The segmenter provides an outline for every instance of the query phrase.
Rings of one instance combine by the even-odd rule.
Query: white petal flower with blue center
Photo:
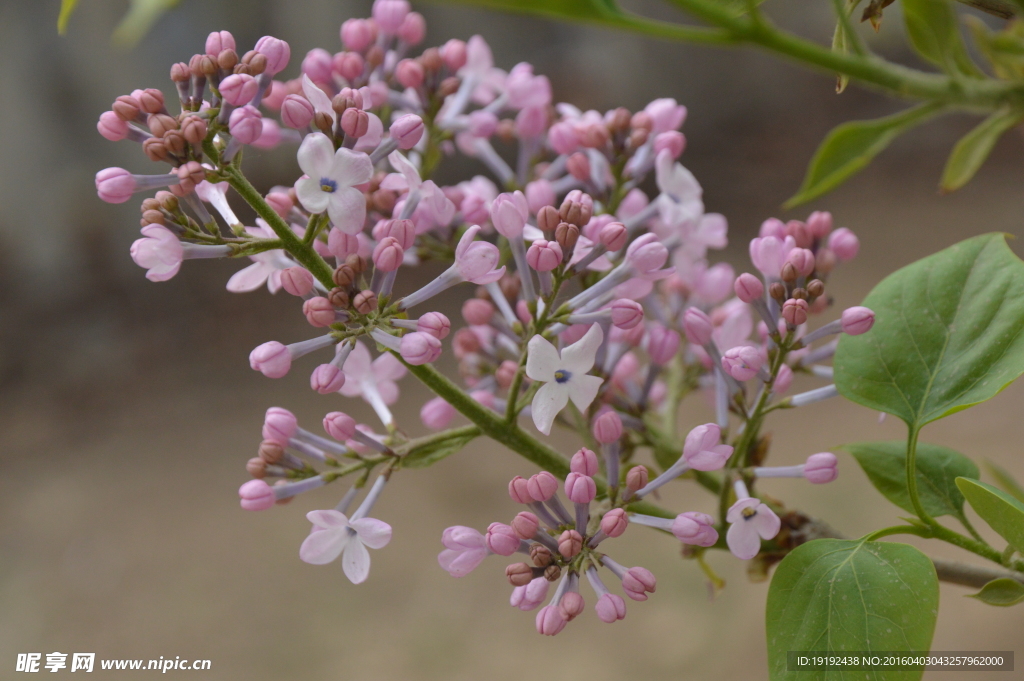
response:
[[[596,355],[603,341],[603,333],[599,324],[594,324],[580,340],[566,347],[560,354],[554,345],[539,335],[535,335],[528,344],[526,375],[532,380],[546,383],[537,392],[533,400],[531,410],[535,425],[545,435],[550,434],[551,427],[557,415],[571,400],[580,411],[586,410],[594,400],[603,382],[601,378],[588,375],[595,363]]]
[[[307,513],[307,517],[313,524],[312,531],[300,547],[300,558],[305,562],[317,565],[327,564],[341,556],[344,573],[352,583],[359,584],[367,579],[370,567],[370,557],[366,547],[380,549],[387,545],[391,539],[392,529],[387,523],[373,518],[355,518],[351,520],[344,514],[336,510],[316,510]]]
[[[355,186],[368,182],[373,175],[373,166],[367,154],[350,150],[343,147],[336,150],[330,139],[322,133],[313,133],[305,137],[297,153],[298,164],[307,177],[298,180],[295,187],[299,201],[306,210],[312,213],[320,213],[326,210],[334,226],[348,234],[357,234],[363,229],[366,215],[366,197]]]

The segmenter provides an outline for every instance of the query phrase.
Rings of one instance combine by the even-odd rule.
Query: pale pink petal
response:
[[[752,498],[745,498],[739,500],[732,505],[728,511],[726,517],[726,521],[734,524],[744,519],[743,514],[743,510],[747,508],[755,508],[760,504],[759,500]]]
[[[297,197],[304,208],[311,213],[321,213],[327,209],[332,195],[322,190],[319,179],[314,180],[312,177],[305,177],[298,180],[295,185]]]
[[[332,164],[330,176],[339,183],[339,188],[343,186],[350,187],[368,182],[373,174],[373,165],[368,155],[364,153],[350,150],[345,148],[339,148],[335,154]]]
[[[760,550],[761,543],[756,529],[741,517],[739,521],[730,525],[726,538],[730,551],[738,558],[745,560],[755,557]]]
[[[419,187],[421,183],[421,179],[416,168],[402,153],[395,151],[388,156],[389,163],[405,180],[410,189]]]
[[[377,357],[372,363],[373,376],[379,381],[396,381],[402,379],[407,373],[407,368],[396,358],[391,354],[386,352]]]
[[[486,558],[487,553],[486,549],[474,550],[456,550],[446,549],[439,554],[438,561],[442,568],[449,572],[452,577],[462,577],[468,574],[478,566]]]
[[[400,390],[395,382],[388,380],[381,380],[376,383],[377,390],[384,404],[390,406],[396,403],[400,395]]]
[[[363,544],[370,548],[378,549],[382,548],[388,544],[392,536],[392,529],[390,525],[377,519],[369,518],[362,518],[357,520],[351,521],[350,525],[357,533]]]
[[[256,262],[237,272],[231,277],[227,283],[227,290],[236,293],[249,292],[257,289],[265,283],[270,274],[275,269],[271,266],[263,263]]]
[[[361,137],[355,145],[355,151],[371,153],[379,144],[383,136],[383,124],[379,117],[372,113],[368,112],[368,126],[366,134]]]
[[[587,331],[581,339],[563,349],[561,356],[561,368],[572,373],[572,381],[579,375],[585,374],[593,368],[597,353],[603,341],[603,332],[599,324],[594,323]]]
[[[529,340],[526,370],[527,376],[535,381],[550,382],[555,380],[554,372],[561,368],[561,362],[558,352],[554,345],[538,334]]]
[[[568,381],[569,391],[569,396],[573,403],[581,412],[585,412],[596,397],[604,380],[599,377],[584,374],[582,375],[575,375]]]
[[[363,582],[367,579],[370,568],[370,557],[366,548],[358,538],[353,538],[344,548],[344,553],[342,557],[342,565],[345,574],[353,584],[359,584]]]
[[[345,527],[349,525],[347,516],[339,511],[335,510],[315,510],[307,513],[306,517],[313,525],[322,528],[328,528]]]
[[[301,144],[297,154],[298,164],[304,173],[315,179],[318,185],[320,178],[328,175],[333,165],[335,153],[333,143],[324,133],[316,132],[306,136]]]
[[[347,528],[333,528],[314,531],[305,539],[300,547],[300,559],[310,564],[321,565],[335,561],[349,543],[358,543],[358,540],[351,542],[353,536]]]
[[[343,371],[349,379],[358,382],[369,375],[371,368],[372,359],[369,351],[365,345],[361,342],[357,341],[342,367]]]
[[[781,520],[768,506],[762,503],[757,508],[757,514],[748,521],[761,537],[766,540],[774,538],[780,530],[781,526]]]
[[[401,174],[397,173],[393,173],[388,175],[381,181],[380,188],[391,191],[395,191],[401,193],[406,191],[410,188],[407,179]]]
[[[345,187],[339,186],[337,190],[329,194],[322,194],[328,198],[326,208],[331,220],[335,227],[347,234],[356,234],[363,230],[366,218],[366,199],[362,192],[351,187]]]
[[[316,112],[324,113],[330,116],[332,123],[336,122],[336,114],[333,109],[330,97],[316,85],[312,81],[307,75],[303,74],[302,81],[302,85],[303,93],[308,101],[312,104]],[[332,156],[333,154],[333,144],[332,146]]]
[[[545,435],[549,435],[554,421],[558,413],[567,405],[569,398],[569,386],[552,381],[544,384],[537,392],[533,400],[531,410],[534,423],[538,430]]]

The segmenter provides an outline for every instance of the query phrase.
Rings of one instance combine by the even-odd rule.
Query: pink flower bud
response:
[[[780,240],[784,239],[786,235],[786,225],[780,220],[776,218],[769,218],[762,223],[759,232],[759,237],[774,237]]]
[[[314,284],[314,280],[313,276],[309,271],[302,267],[291,267],[281,271],[280,275],[282,288],[292,295],[301,297],[306,295],[312,291]]]
[[[817,453],[809,456],[804,466],[804,477],[810,482],[816,484],[822,484],[830,482],[836,479],[838,475],[837,460],[834,454],[827,452],[822,453]]]
[[[391,272],[397,270],[402,264],[404,255],[404,251],[397,239],[389,236],[378,242],[374,249],[372,258],[375,267],[382,272]]]
[[[764,287],[762,281],[753,275],[748,273],[743,273],[735,280],[734,289],[737,296],[741,301],[748,304],[763,297],[764,293]]]
[[[741,382],[749,380],[757,375],[764,362],[763,356],[757,349],[750,346],[737,346],[726,351],[722,359],[722,366],[726,373]]]
[[[686,139],[683,133],[673,130],[658,134],[654,140],[654,152],[656,157],[662,150],[668,150],[673,159],[677,159],[684,151],[686,144]]]
[[[521,476],[517,476],[509,482],[509,494],[512,500],[518,503],[527,504],[535,501],[529,490],[529,481]]]
[[[123,203],[129,200],[136,190],[136,182],[133,175],[124,169],[112,167],[99,171],[95,177],[95,184],[98,195],[103,201],[114,204]]]
[[[805,248],[795,248],[788,253],[787,263],[792,264],[800,277],[807,277],[814,271],[815,263],[815,256],[813,252]]]
[[[318,296],[306,300],[303,305],[303,313],[310,324],[315,327],[322,328],[328,326],[336,321],[336,315],[334,307],[326,297]]]
[[[423,84],[425,73],[423,66],[415,60],[411,59],[403,59],[397,65],[395,71],[396,80],[405,88],[418,88]]]
[[[389,128],[389,134],[397,142],[399,149],[406,150],[412,149],[421,139],[425,128],[422,120],[419,116],[412,114],[405,114],[397,119]]]
[[[595,610],[599,618],[602,622],[609,623],[624,619],[626,615],[626,608],[624,600],[616,594],[606,593],[599,598],[595,606]]]
[[[652,363],[662,366],[668,364],[677,352],[681,341],[679,334],[675,331],[664,327],[658,324],[653,324],[648,331],[647,340],[647,351]]]
[[[272,489],[264,480],[258,479],[254,479],[243,484],[239,489],[239,494],[241,506],[244,510],[257,511],[266,510],[272,507],[275,502],[275,496]]]
[[[456,39],[449,39],[440,49],[441,55],[446,67],[453,73],[462,68],[467,62],[467,47],[464,41]]]
[[[290,94],[284,97],[281,107],[281,120],[284,125],[290,128],[301,130],[306,128],[313,119],[315,112],[314,108],[310,102],[301,95],[294,94]]]
[[[341,128],[347,137],[358,138],[362,137],[367,134],[369,127],[369,118],[367,113],[360,109],[354,107],[345,110],[341,117]]]
[[[591,168],[589,159],[584,153],[576,152],[569,157],[566,163],[566,168],[571,175],[578,180],[583,181],[589,180],[591,176]]]
[[[293,413],[280,407],[271,407],[266,412],[262,432],[263,438],[287,447],[288,442],[294,435],[297,429],[297,420]]]
[[[623,428],[621,419],[615,411],[610,409],[606,409],[598,414],[593,423],[592,429],[592,433],[597,441],[602,444],[609,444],[618,441],[621,437],[623,432]],[[597,473],[590,473],[591,476]]]
[[[558,605],[559,608],[568,621],[572,620],[584,611],[585,607],[585,602],[582,596],[576,592],[567,592],[562,597]]]
[[[803,324],[807,321],[809,310],[809,306],[806,300],[792,298],[785,301],[782,310],[782,316],[789,325],[795,326],[799,326]]]
[[[251,368],[258,371],[271,378],[281,378],[289,373],[291,362],[291,354],[287,347],[276,341],[270,341],[259,346],[251,352],[249,358]]]
[[[333,69],[343,78],[347,81],[352,82],[358,79],[363,73],[365,66],[365,61],[361,55],[356,52],[339,52],[334,55],[332,62]]]
[[[257,41],[254,50],[265,56],[267,60],[267,65],[264,73],[272,76],[285,69],[290,59],[290,47],[287,42],[271,36],[264,36]]]
[[[841,321],[843,332],[849,335],[859,335],[865,333],[871,329],[875,320],[875,315],[873,311],[861,305],[845,309],[841,316]]]
[[[400,342],[400,354],[405,361],[414,366],[418,366],[436,361],[442,352],[442,348],[440,340],[431,334],[422,332],[414,332],[403,336]]]
[[[548,605],[540,609],[537,614],[535,622],[536,628],[539,633],[543,635],[552,636],[556,635],[563,630],[567,622],[565,614],[556,606],[552,605]]]
[[[648,598],[647,593],[654,593],[656,590],[656,580],[654,575],[648,570],[642,567],[633,567],[628,569],[622,579],[622,586],[627,596],[636,601],[644,601]]]
[[[221,81],[219,90],[224,101],[234,106],[241,106],[246,104],[252,100],[258,90],[258,82],[253,76],[246,74],[233,74],[228,76]]]
[[[518,365],[515,361],[509,360],[504,360],[495,372],[495,379],[499,387],[507,389],[511,385],[518,370]]]
[[[490,213],[492,222],[496,230],[502,235],[511,240],[521,238],[529,213],[529,208],[525,197],[521,192],[499,194],[491,204]]]
[[[467,132],[473,137],[484,138],[488,138],[494,134],[496,130],[498,122],[497,116],[489,111],[478,110],[469,114]]]
[[[733,446],[721,444],[721,428],[713,422],[695,427],[690,431],[685,440],[682,455],[688,465],[696,470],[709,471],[721,469],[733,452]]]
[[[832,231],[833,221],[831,213],[826,211],[815,211],[809,217],[806,224],[812,235],[818,239],[823,239]]]
[[[610,222],[601,228],[598,237],[599,242],[609,251],[614,252],[619,250],[625,246],[628,236],[628,232],[625,227],[621,222]]]
[[[579,532],[571,529],[563,532],[558,539],[558,544],[559,552],[564,557],[569,559],[579,554],[582,549],[583,539]]]
[[[641,323],[644,317],[643,308],[638,302],[633,300],[624,298],[616,300],[611,304],[611,317],[613,325],[618,328],[625,330],[632,329]]]
[[[596,497],[596,485],[594,479],[588,475],[571,471],[566,478],[564,486],[565,492],[572,502],[585,504],[589,503]]]
[[[420,14],[416,12],[408,12],[398,30],[397,34],[400,40],[408,45],[413,46],[420,44],[425,39],[426,25],[424,17]]]
[[[786,234],[793,238],[795,245],[800,248],[810,248],[813,244],[814,240],[809,228],[805,223],[797,220],[792,220],[786,223]]]
[[[537,516],[529,512],[521,512],[516,515],[511,524],[511,526],[517,537],[524,540],[531,539],[535,536],[540,526]]]
[[[410,3],[406,0],[375,0],[372,11],[373,18],[382,32],[389,35],[393,35],[397,33],[406,17],[411,10]]]
[[[510,526],[500,523],[492,523],[488,528],[486,535],[486,540],[488,548],[494,553],[503,556],[509,556],[516,552],[519,548],[521,540]]]
[[[677,129],[682,126],[686,118],[687,110],[685,106],[680,105],[672,98],[655,99],[647,105],[644,110],[651,118],[654,132],[659,133]]]
[[[287,193],[281,192],[270,192],[265,198],[266,201],[277,214],[282,217],[286,216],[294,205]]]
[[[229,130],[232,136],[243,144],[253,144],[262,134],[262,116],[256,108],[250,105],[246,105],[232,111],[229,118]]]
[[[260,105],[270,110],[279,110],[286,95],[295,93],[289,91],[289,84],[278,80],[272,80],[265,91]]]
[[[597,475],[599,468],[598,460],[596,454],[592,451],[584,447],[577,451],[572,457],[570,463],[571,472],[586,476],[592,476]]]
[[[331,437],[340,442],[344,442],[352,438],[356,431],[356,424],[353,418],[342,412],[330,412],[323,418],[323,426],[325,430]]]
[[[620,508],[609,510],[602,518],[600,524],[600,529],[607,535],[612,538],[616,538],[622,535],[626,530],[629,524],[628,517],[625,510]]]
[[[841,228],[836,230],[830,235],[828,243],[829,247],[840,261],[844,261],[852,259],[858,254],[859,248],[859,240],[853,232],[847,228]]]
[[[442,398],[436,397],[424,404],[420,411],[420,416],[421,420],[426,427],[432,430],[440,430],[446,428],[457,414],[455,408]]]
[[[495,311],[494,305],[489,301],[477,298],[471,298],[466,300],[462,307],[462,315],[466,322],[471,325],[485,325],[489,324]]]
[[[752,239],[749,249],[751,261],[762,274],[772,278],[779,278],[786,257],[795,246],[795,241],[790,237],[783,239],[771,236]]]
[[[414,221],[407,219],[400,220],[382,220],[373,228],[373,235],[375,239],[381,240],[387,237],[394,238],[405,251],[414,246],[416,234]]]
[[[546,501],[552,497],[557,491],[559,485],[557,479],[549,472],[543,471],[532,476],[527,482],[529,494],[532,499],[538,501]]]
[[[649,474],[647,468],[642,465],[638,465],[629,469],[626,476],[626,488],[630,491],[634,493],[647,485],[649,480]]]
[[[680,541],[687,544],[705,547],[713,546],[718,540],[718,533],[714,526],[714,521],[712,517],[706,514],[697,512],[687,512],[677,516],[673,523],[671,530],[674,536]]]
[[[555,124],[551,126],[548,132],[548,141],[552,148],[559,154],[569,154],[574,152],[580,145],[580,140],[575,128],[571,123],[563,121]]]
[[[230,32],[226,31],[215,31],[210,33],[206,39],[205,48],[205,52],[208,56],[216,58],[223,50],[229,49],[233,50],[237,48],[235,40]]]
[[[361,52],[370,46],[376,39],[376,30],[372,22],[366,19],[348,19],[342,25],[340,31],[341,40],[346,49]]]
[[[345,374],[336,366],[332,364],[321,364],[315,369],[311,375],[310,382],[311,388],[321,394],[330,394],[338,392],[344,386],[345,380]]]
[[[444,314],[434,311],[422,315],[417,321],[417,331],[426,333],[440,340],[444,339],[449,335],[451,327],[449,319]]]
[[[333,60],[331,53],[321,48],[314,48],[307,53],[302,62],[301,67],[301,72],[310,78],[314,83],[333,84],[332,72]]]
[[[560,265],[563,257],[563,253],[560,245],[555,241],[549,241],[542,239],[538,239],[532,243],[527,252],[527,263],[533,269],[540,272],[545,272],[552,271]]]
[[[97,129],[102,136],[110,141],[118,141],[125,138],[129,131],[129,125],[113,111],[108,111],[101,114],[97,125]]]
[[[536,214],[539,210],[545,206],[554,206],[557,198],[550,182],[545,179],[539,179],[532,182],[528,183],[525,189],[525,195],[530,212]]]
[[[710,318],[707,314],[695,307],[689,307],[684,314],[684,330],[689,341],[696,345],[703,346],[708,344],[711,340],[714,327]]]
[[[332,228],[328,235],[328,242],[327,246],[330,253],[341,262],[350,255],[359,253],[360,247],[360,243],[357,235],[350,235],[337,228]]]
[[[779,369],[772,387],[772,392],[778,395],[786,393],[791,386],[794,376],[793,370],[787,365],[783,364]]]

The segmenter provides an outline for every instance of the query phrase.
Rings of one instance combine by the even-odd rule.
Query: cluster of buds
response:
[[[670,99],[656,99],[641,110],[583,111],[553,99],[550,82],[525,62],[502,71],[480,35],[411,53],[424,38],[425,22],[404,0],[375,0],[372,18],[345,21],[339,52],[311,49],[288,80],[289,44],[268,35],[240,58],[227,31],[209,34],[204,51],[170,69],[181,112],[172,116],[159,90],[142,90],[118,98],[98,126],[107,139],[139,142],[148,158],[171,166],[170,172],[146,176],[111,167],[96,174],[96,190],[105,201],[125,202],[139,191],[161,189],[142,203],[142,234],[130,254],[155,282],[173,278],[186,258],[250,258],[227,282],[228,291],[285,290],[317,334],[294,343],[266,342],[250,351],[250,366],[270,378],[282,378],[303,355],[324,354],[309,376],[313,391],[365,400],[380,419],[383,435],[337,411],[323,419],[328,438],[299,428],[295,416],[277,407],[268,412],[258,457],[248,462],[252,479],[240,488],[242,508],[260,510],[351,474],[358,480],[336,509],[310,512],[313,529],[299,553],[304,561],[323,564],[339,557],[353,583],[367,579],[370,549],[389,541],[390,526],[366,516],[390,475],[406,466],[411,452],[433,452],[488,431],[499,418],[519,443],[562,426],[595,446],[576,452],[564,482],[548,472],[512,481],[512,498],[530,507],[509,525],[493,524],[485,535],[460,526],[444,532],[441,564],[454,575],[465,574],[489,554],[527,553],[531,561],[509,567],[514,606],[538,608],[553,581],[556,593],[538,615],[538,630],[553,635],[584,608],[578,584],[585,577],[597,594],[597,614],[607,623],[624,617],[626,603],[603,585],[599,569],[609,569],[634,601],[654,590],[654,576],[642,568],[623,568],[598,547],[636,523],[669,531],[696,553],[718,546],[749,560],[780,532],[779,503],[753,496],[761,478],[792,476],[819,483],[835,479],[836,457],[823,452],[798,465],[766,467],[767,443],[757,432],[770,409],[802,406],[836,395],[834,385],[783,398],[798,371],[829,379],[834,334],[870,331],[874,316],[866,307],[850,307],[835,321],[808,332],[809,318],[830,309],[824,286],[836,265],[857,255],[858,238],[821,211],[802,221],[767,220],[749,247],[756,276],[708,259],[727,244],[727,220],[705,210],[700,184],[683,165],[685,107]],[[241,172],[245,149],[295,144],[297,168],[293,185],[259,192]],[[659,512],[646,496],[682,476],[718,495],[722,515]],[[419,411],[430,435],[410,440],[390,409],[400,397],[399,381],[411,371],[439,394]],[[716,421],[679,433],[679,405],[693,391],[704,392],[715,405]],[[429,179],[437,165],[455,153],[472,158],[482,173],[445,187]],[[461,325],[429,307],[441,295],[466,282]],[[413,291],[399,272],[431,260],[443,263],[440,274]],[[459,367],[460,388],[433,367],[449,343]],[[383,470],[357,510],[347,515],[355,496],[378,467]],[[242,198],[259,217],[244,225],[230,204]],[[460,412],[488,428],[446,430]],[[648,465],[635,460],[644,450],[655,455]],[[657,193],[640,189],[652,175]],[[560,485],[572,506],[558,501]]]

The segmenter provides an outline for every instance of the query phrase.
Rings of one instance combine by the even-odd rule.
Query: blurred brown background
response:
[[[504,491],[509,476],[534,472],[530,466],[480,441],[431,469],[395,476],[374,514],[394,525],[393,543],[373,555],[371,578],[362,586],[349,585],[337,564],[318,568],[298,561],[298,547],[309,529],[304,512],[333,505],[344,489],[336,485],[265,514],[239,511],[236,494],[267,406],[284,405],[314,426],[326,411],[341,407],[369,420],[366,406],[315,395],[308,389],[306,360],[288,378],[272,381],[248,369],[248,350],[269,338],[290,342],[309,335],[297,304],[285,294],[228,295],[223,285],[239,263],[188,263],[170,283],[150,284],[126,252],[137,235],[137,206],[102,204],[92,190],[95,170],[116,164],[141,173],[152,167],[132,143],[109,144],[95,132],[95,120],[116,96],[137,87],[169,87],[167,67],[200,49],[209,30],[230,28],[242,48],[267,32],[291,41],[293,74],[308,48],[340,49],[337,28],[347,16],[367,16],[371,2],[312,0],[185,0],[131,53],[109,47],[109,36],[126,2],[83,2],[65,39],[55,35],[57,1],[8,0],[0,5],[0,150],[0,463],[0,677],[8,678],[18,652],[96,652],[98,658],[209,658],[213,666],[202,678],[270,680],[513,679],[540,673],[566,678],[765,679],[764,585],[747,582],[742,564],[723,554],[712,558],[729,587],[712,603],[697,565],[679,560],[677,543],[636,532],[626,536],[615,555],[656,571],[659,592],[646,603],[629,603],[628,619],[609,627],[588,612],[553,640],[535,634],[532,614],[510,609],[501,560],[492,558],[469,577],[454,581],[435,564],[443,527],[509,519],[516,511]],[[778,205],[798,188],[807,161],[825,132],[843,120],[884,115],[901,105],[855,88],[836,97],[833,76],[808,72],[750,50],[725,51],[652,41],[641,37],[437,4],[417,6],[428,18],[430,44],[482,33],[504,69],[526,59],[551,78],[557,100],[600,109],[622,105],[636,111],[654,97],[673,96],[689,107],[685,163],[703,183],[708,209],[728,215],[733,244],[723,257],[742,267],[746,242],[766,216],[803,217],[813,208],[827,209],[862,237],[861,257],[833,278],[840,305],[856,304],[885,273],[966,237],[991,230],[1022,234],[1022,136],[1014,130],[967,189],[943,198],[935,190],[944,155],[974,120],[963,115],[929,124],[900,140],[863,174],[813,206],[783,215]],[[774,461],[795,464],[809,454],[852,440],[903,438],[901,424],[839,400],[776,417]],[[928,427],[923,437],[1002,464],[1023,479],[1021,388],[1018,384],[988,403]],[[896,521],[901,512],[876,494],[851,459],[843,457],[840,481],[824,488],[782,480],[768,491],[853,536]],[[966,589],[944,586],[935,650],[1020,649],[1024,607],[998,610],[964,597]],[[830,3],[769,2],[778,20],[821,42],[831,38]],[[253,175],[262,188],[295,177],[291,150],[267,156]],[[884,54],[907,59],[895,4],[873,46]],[[408,431],[421,432],[416,413],[428,394],[406,378],[400,417]],[[682,484],[664,499],[673,509],[704,509],[709,500]],[[654,15],[670,16],[653,2],[632,4]],[[694,403],[686,422],[701,423],[704,406]],[[936,555],[959,555],[933,543],[925,550]],[[107,672],[111,678],[144,678],[145,673]],[[968,679],[968,675],[934,673],[927,678]]]

